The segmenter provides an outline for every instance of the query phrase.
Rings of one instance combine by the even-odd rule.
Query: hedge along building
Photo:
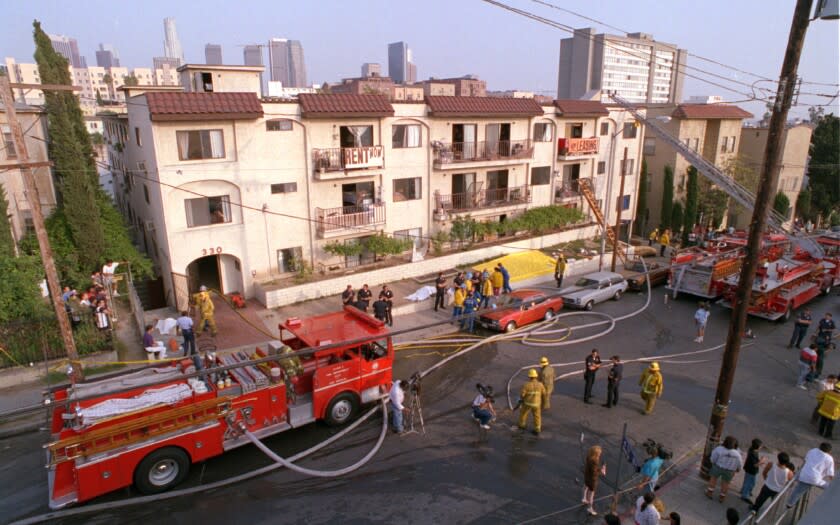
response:
[[[324,249],[332,243],[357,243],[380,232],[413,239],[419,252],[427,250],[430,236],[449,229],[454,219],[468,215],[482,221],[505,221],[532,207],[560,204],[591,213],[575,181],[591,177],[598,200],[624,204],[628,220],[635,205],[641,134],[612,140],[616,128],[631,120],[623,110],[588,101],[562,101],[542,106],[532,99],[469,97],[428,97],[422,101],[393,103],[381,95],[303,94],[296,99],[259,98],[258,74],[230,66],[213,71],[212,93],[204,89],[204,82],[184,83],[188,91],[133,89],[126,116],[106,117],[105,127],[110,165],[115,176],[116,199],[163,278],[169,303],[183,306],[189,293],[203,283],[227,293],[238,291],[253,297],[255,284],[290,275],[305,261],[317,271],[366,265],[374,259],[370,253],[335,256]],[[625,144],[633,163],[625,182],[625,198],[618,199],[620,164]],[[199,78],[202,66],[181,66],[185,78]],[[224,82],[224,75],[240,75],[236,81]],[[610,173],[617,182],[607,184]]]

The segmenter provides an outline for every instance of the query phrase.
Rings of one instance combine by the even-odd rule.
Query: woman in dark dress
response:
[[[582,502],[587,505],[587,510],[591,516],[598,515],[593,506],[595,494],[599,480],[599,476],[606,475],[606,465],[601,463],[601,459],[602,451],[601,446],[591,446],[588,452],[584,468],[584,490]]]

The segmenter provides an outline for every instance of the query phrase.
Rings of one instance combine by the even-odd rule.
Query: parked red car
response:
[[[502,297],[497,301],[495,309],[485,310],[478,319],[480,325],[492,330],[503,331],[511,331],[522,326],[539,321],[553,318],[563,307],[562,297],[549,295],[544,291],[529,289],[520,289]]]

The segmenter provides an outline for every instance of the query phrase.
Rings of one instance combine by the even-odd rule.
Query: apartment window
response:
[[[692,148],[696,153],[699,149],[699,138],[694,138],[692,144]]]
[[[602,122],[600,125],[600,134],[601,136],[605,136],[609,134],[609,123],[607,122]]]
[[[392,126],[392,148],[416,148],[421,146],[421,129],[419,124],[412,124],[410,125],[396,125]]]
[[[24,234],[26,235],[35,234],[35,227],[33,218],[30,216],[24,216]]]
[[[546,185],[550,184],[551,178],[551,166],[545,166],[543,167],[532,167],[531,172],[531,186],[542,185]]]
[[[635,139],[637,135],[637,123],[635,122],[624,123],[623,134],[623,138],[628,139]]]
[[[271,194],[290,193],[297,192],[297,182],[292,182],[290,183],[285,183],[271,184]]]
[[[624,195],[620,198],[620,202],[621,210],[623,211],[627,210],[630,208],[631,196],[629,195]]]
[[[534,123],[534,142],[551,142],[552,138],[551,128],[549,123]]]
[[[340,145],[342,148],[349,147],[362,147],[373,146],[373,126],[340,126]]]
[[[622,173],[625,175],[632,175],[634,167],[634,159],[627,159],[626,164],[623,158],[621,162]]]
[[[203,87],[203,92],[213,92],[213,82],[212,73],[204,72],[200,73],[201,77],[201,83]]]
[[[730,139],[730,147],[729,152],[734,152],[735,150],[736,138],[735,136],[731,136]]]
[[[568,138],[583,138],[583,124],[579,123],[573,123],[575,124],[568,125],[567,128]]]
[[[643,150],[643,154],[651,156],[655,155],[656,145],[656,139],[652,137],[646,137],[644,140]]]
[[[266,121],[266,131],[291,131],[293,128],[293,121],[289,119],[275,119]]]
[[[135,141],[138,147],[142,146],[141,140],[141,136],[139,127],[135,127],[134,129],[135,133]]]
[[[180,160],[189,160],[225,158],[224,147],[224,143],[222,130],[197,130],[193,131],[177,131],[176,134]]]
[[[230,223],[232,220],[231,208],[229,195],[207,197],[191,199],[185,199],[187,225],[189,228],[217,224]]]
[[[601,175],[606,173],[606,162],[604,161],[599,161],[597,165],[597,174]]]
[[[16,159],[17,157],[16,149],[15,145],[10,128],[4,125],[5,126],[0,127],[0,131],[2,134],[3,144],[7,159]]]
[[[281,273],[290,273],[299,271],[303,260],[302,247],[295,247],[291,248],[286,248],[277,250],[277,258],[278,268]]]
[[[393,201],[398,202],[421,199],[421,178],[417,177],[418,178],[409,178],[395,179],[393,182]]]

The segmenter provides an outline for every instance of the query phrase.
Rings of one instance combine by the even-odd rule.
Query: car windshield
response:
[[[633,261],[629,266],[625,266],[625,270],[626,269],[633,271],[637,271],[640,272],[645,271],[641,261]]]
[[[501,298],[496,303],[498,308],[519,307],[522,303],[522,299],[508,295]]]
[[[575,286],[582,287],[592,287],[597,285],[598,283],[597,281],[584,277],[578,280],[575,284]]]

